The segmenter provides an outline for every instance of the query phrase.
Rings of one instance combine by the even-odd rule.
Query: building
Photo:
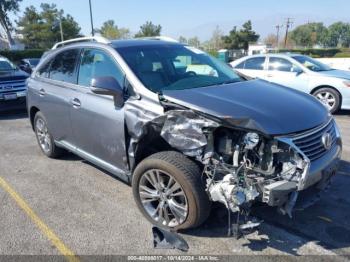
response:
[[[249,44],[248,51],[248,55],[261,54],[265,54],[269,52],[273,49],[271,45],[263,44]]]

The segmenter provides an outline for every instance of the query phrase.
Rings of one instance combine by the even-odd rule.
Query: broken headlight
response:
[[[252,149],[257,146],[257,145],[259,142],[259,135],[256,133],[252,132],[248,132],[244,137],[244,142],[246,150],[247,149]]]

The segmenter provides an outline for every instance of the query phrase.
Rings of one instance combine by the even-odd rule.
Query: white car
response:
[[[297,54],[267,54],[263,55],[256,55],[244,57],[232,62],[231,65],[234,69],[243,75],[253,78],[259,78],[271,82],[299,90],[313,95],[328,107],[329,110],[333,113],[340,109],[350,109],[350,71],[345,71],[334,69],[308,56]]]

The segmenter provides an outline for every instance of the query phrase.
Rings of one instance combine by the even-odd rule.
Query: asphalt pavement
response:
[[[190,248],[187,254],[177,250],[161,250],[153,248],[151,225],[139,212],[134,202],[131,187],[111,175],[76,156],[69,154],[58,160],[48,159],[41,153],[25,112],[12,112],[0,115],[0,178],[3,182],[0,188],[0,255],[57,255],[71,252],[81,259],[86,255],[179,255],[189,254],[206,255],[342,255],[350,255],[350,112],[343,112],[335,116],[343,137],[344,147],[341,165],[338,174],[334,177],[332,186],[315,205],[307,209],[295,211],[293,220],[276,214],[275,209],[268,207],[257,207],[256,212],[265,221],[258,230],[238,240],[232,237],[227,237],[227,215],[224,207],[216,206],[207,222],[199,228],[182,233],[181,236],[187,241]],[[5,190],[4,183],[10,187]]]

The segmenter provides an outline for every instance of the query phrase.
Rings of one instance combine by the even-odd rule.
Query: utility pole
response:
[[[92,9],[91,0],[89,0],[90,13],[91,27],[91,35],[94,36],[94,31],[93,20]]]
[[[292,18],[287,18],[286,25],[286,31],[284,43],[284,48],[286,48],[288,35],[288,31],[291,26],[293,22],[292,23]]]
[[[277,29],[276,38],[276,43],[277,41],[276,46],[278,50],[279,47],[279,33],[281,28],[283,28],[283,25],[276,25],[276,31]]]
[[[60,28],[61,39],[62,43],[64,41],[63,32],[62,23],[62,19],[60,16],[59,24]]]

